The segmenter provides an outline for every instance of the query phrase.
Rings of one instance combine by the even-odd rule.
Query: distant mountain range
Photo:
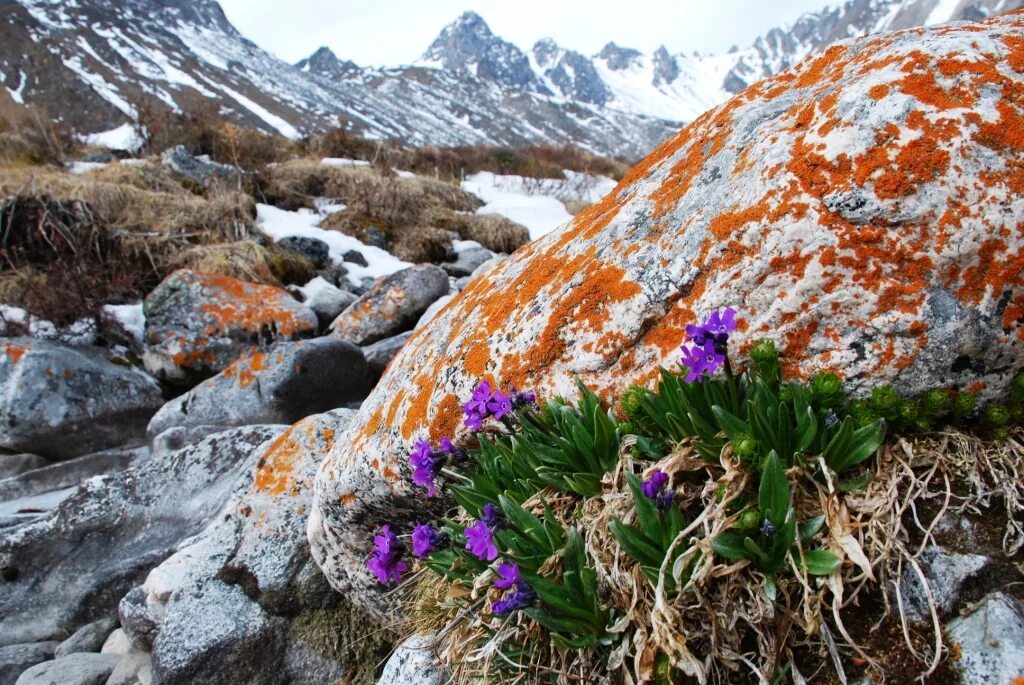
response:
[[[397,139],[409,144],[574,144],[598,153],[637,158],[688,121],[756,81],[780,71],[837,40],[883,31],[964,19],[975,20],[1024,6],[1024,0],[853,0],[805,15],[792,25],[769,30],[749,47],[718,55],[670,54],[663,46],[650,55],[611,43],[590,57],[543,39],[527,52],[493,34],[481,17],[469,11],[444,29],[415,64],[391,68],[362,67],[321,48],[295,65],[287,64],[240,35],[214,0],[0,0],[0,104],[30,104],[85,133],[112,129],[134,117],[142,101],[185,111],[212,102],[222,115],[241,124],[292,137],[342,124],[370,138]]]

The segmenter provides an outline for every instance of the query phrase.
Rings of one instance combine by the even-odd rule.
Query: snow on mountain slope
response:
[[[772,29],[745,49],[714,56],[674,55],[662,48],[649,55],[610,43],[592,58],[543,39],[527,52],[493,34],[481,17],[468,11],[443,30],[416,64],[395,68],[365,68],[340,59],[324,47],[296,65],[286,64],[246,39],[230,24],[216,0],[0,0],[0,99],[30,105],[86,134],[117,129],[153,105],[183,112],[207,107],[243,125],[292,137],[341,125],[370,138],[399,140],[411,144],[462,145],[572,144],[597,153],[637,158],[681,126],[753,82],[780,71],[837,40],[867,33],[959,19],[977,19],[1024,6],[1024,0],[851,0],[802,17],[790,26]]]

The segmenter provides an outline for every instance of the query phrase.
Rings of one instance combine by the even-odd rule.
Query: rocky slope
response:
[[[854,0],[803,17],[792,26],[773,29],[745,49],[721,55],[674,55],[662,48],[649,55],[610,43],[595,56],[586,56],[545,39],[526,51],[494,35],[479,16],[468,12],[443,30],[416,64],[395,68],[361,67],[322,48],[294,66],[277,59],[240,35],[214,0],[186,3],[175,0],[75,0],[59,4],[40,0],[5,0],[0,6],[0,98],[35,105],[84,132],[112,129],[137,115],[142,102],[184,110],[215,102],[221,113],[248,126],[289,136],[343,124],[372,137],[398,139],[416,145],[571,143],[600,153],[639,157],[685,123],[755,81],[771,75],[835,41],[879,31],[986,16],[1023,6],[1024,0]],[[80,103],[73,111],[62,107],[65,102]]]

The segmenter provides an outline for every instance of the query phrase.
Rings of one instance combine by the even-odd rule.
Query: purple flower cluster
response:
[[[413,451],[409,454],[409,461],[414,470],[412,479],[415,484],[426,488],[428,496],[432,497],[437,494],[436,480],[440,473],[443,466],[449,461],[457,463],[465,459],[467,455],[465,451],[455,446],[449,438],[444,437],[439,441],[440,449],[436,451],[428,440],[420,440],[415,443]]]
[[[498,557],[498,549],[494,540],[494,532],[500,524],[502,516],[498,509],[492,504],[486,504],[483,510],[483,518],[465,529],[466,547],[477,558],[488,561],[492,561]]]
[[[408,564],[401,559],[403,548],[397,537],[390,529],[389,525],[383,525],[380,534],[374,537],[374,552],[367,562],[367,566],[381,584],[397,583],[408,569]]]
[[[492,606],[492,612],[499,617],[527,607],[533,602],[535,595],[532,589],[522,580],[519,568],[514,562],[503,562],[497,569],[499,577],[493,584],[494,589],[505,590],[514,587],[514,592],[505,598],[494,602]]]
[[[481,430],[484,420],[490,417],[500,420],[512,413],[514,409],[537,402],[533,392],[517,392],[513,386],[507,395],[498,388],[492,389],[490,383],[482,379],[475,388],[470,400],[461,406],[466,416],[464,424],[473,431]]]
[[[714,312],[700,325],[689,324],[685,327],[689,342],[680,347],[684,354],[680,362],[690,370],[685,381],[690,382],[698,381],[704,374],[713,375],[726,361],[728,334],[736,329],[735,312],[731,307],[723,310]]]
[[[670,490],[666,490],[669,480],[669,475],[660,470],[654,470],[642,484],[642,490],[645,497],[654,501],[660,510],[665,511],[671,504],[675,494]]]
[[[425,524],[419,524],[414,527],[411,537],[413,555],[418,558],[423,559],[431,553],[443,547],[447,544],[448,540],[447,536],[440,530],[436,530],[429,525]]]

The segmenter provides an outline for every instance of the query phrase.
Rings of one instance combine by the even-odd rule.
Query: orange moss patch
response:
[[[213,293],[214,301],[202,305],[201,310],[210,320],[207,335],[236,327],[254,333],[273,327],[281,336],[290,336],[300,333],[312,331],[314,327],[311,322],[297,316],[298,307],[288,307],[291,298],[283,290],[270,286],[240,281],[220,274],[196,273],[196,278],[201,287]]]

